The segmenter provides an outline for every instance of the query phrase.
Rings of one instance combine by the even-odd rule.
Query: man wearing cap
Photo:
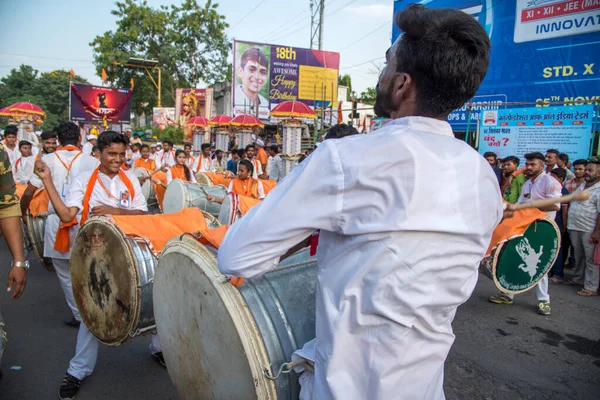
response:
[[[91,156],[92,150],[95,145],[96,147],[96,144],[97,136],[91,134],[86,136],[87,142],[83,145],[82,152],[83,154]]]
[[[262,171],[267,171],[268,158],[269,158],[264,148],[264,142],[262,138],[258,138],[255,144],[256,152],[256,158],[260,162],[262,169]]]

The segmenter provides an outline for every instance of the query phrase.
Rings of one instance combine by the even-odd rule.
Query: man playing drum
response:
[[[234,193],[243,196],[249,197],[254,199],[263,200],[265,197],[265,193],[263,185],[261,181],[252,177],[253,171],[253,164],[248,160],[242,160],[239,165],[238,172],[238,176],[231,181],[228,188],[228,192]],[[216,202],[222,204],[224,199],[222,198],[216,198],[208,195],[207,200],[212,202]]]
[[[213,172],[212,165],[212,160],[210,156],[210,144],[205,143],[201,145],[201,153],[198,157],[192,169],[194,173],[201,172]]]
[[[557,197],[561,197],[561,186],[559,182],[548,174],[544,174],[544,164],[545,158],[543,154],[538,152],[525,154],[525,173],[529,178],[525,183],[522,188],[518,203],[525,203],[537,200]],[[537,312],[542,315],[550,315],[551,311],[550,302],[550,297],[548,291],[548,285],[549,279],[547,274],[536,284],[536,294],[538,301],[538,307]],[[502,293],[490,297],[489,302],[497,304],[513,304],[513,300],[514,296],[506,293]],[[555,218],[556,213],[559,209],[559,203],[540,208],[540,210],[546,213],[551,219]]]
[[[142,215],[147,213],[147,206],[138,181],[134,175],[121,169],[126,157],[127,137],[114,131],[105,131],[98,137],[97,144],[101,152],[100,165],[95,170],[79,174],[71,183],[65,200],[54,185],[51,169],[44,161],[36,161],[35,172],[44,184],[56,212],[63,224],[73,223],[76,231],[90,215]],[[59,399],[73,399],[78,392],[84,378],[92,374],[96,363],[98,351],[98,341],[82,322],[79,329],[75,356],[71,360],[66,374],[59,390]],[[157,336],[153,334],[150,348],[155,357],[163,359]],[[75,241],[70,241],[70,247]]]
[[[368,135],[355,135],[339,140],[326,140],[285,178],[263,201],[230,227],[218,253],[218,267],[224,274],[249,278],[262,274],[276,267],[281,256],[294,245],[305,240],[317,229],[322,230],[318,251],[318,273],[316,310],[315,378],[312,396],[317,399],[443,399],[444,362],[454,340],[451,324],[458,307],[469,298],[477,282],[479,264],[487,249],[494,229],[502,218],[503,208],[498,182],[487,161],[467,144],[455,138],[446,118],[451,111],[461,106],[475,94],[486,73],[489,62],[490,41],[483,27],[469,15],[452,9],[428,9],[420,5],[412,5],[394,18],[403,33],[386,54],[387,64],[379,78],[375,111],[380,116],[393,118],[386,126]]]

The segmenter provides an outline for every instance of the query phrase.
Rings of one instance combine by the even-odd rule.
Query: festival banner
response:
[[[234,53],[232,99],[234,116],[245,114],[257,115],[261,119],[268,119],[270,110],[281,102],[291,100],[301,101],[312,107],[321,104],[330,105],[337,102],[339,59],[339,53],[285,46],[238,41],[234,41]]]
[[[105,118],[107,123],[119,124],[126,123],[130,123],[131,97],[134,90],[96,86],[78,83],[72,83],[71,88],[71,112],[72,120],[77,121],[103,122]]]
[[[177,125],[177,120],[175,111],[175,107],[163,107],[159,108],[154,106],[153,111],[153,126],[159,127],[159,129],[164,130],[168,126],[173,126]]]
[[[569,160],[587,159],[589,155],[591,134],[593,126],[593,105],[583,105],[581,106],[565,106],[541,108],[531,107],[481,111],[479,119],[480,126],[479,133],[479,145],[478,149],[481,154],[490,151],[496,153],[499,158],[510,156],[515,156],[522,160],[520,165],[524,165],[524,153],[539,152],[545,154],[547,149],[556,149],[569,155]]]
[[[192,89],[188,88],[178,88],[176,91],[176,98],[175,113],[177,122],[176,123],[184,129],[184,140],[191,140],[193,132],[193,128],[185,125],[193,117],[203,117],[210,119],[212,115],[213,95],[213,88],[200,89],[196,88]]]

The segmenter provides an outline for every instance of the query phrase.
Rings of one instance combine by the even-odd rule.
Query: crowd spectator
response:
[[[494,171],[495,174],[498,180],[498,184],[500,185],[501,184],[502,176],[502,172],[500,168],[498,166],[498,162],[497,155],[493,152],[486,152],[485,154],[484,152],[484,157],[488,162]]]
[[[573,192],[585,182],[584,176],[585,168],[587,161],[582,159],[578,159],[573,162],[573,169],[574,177],[571,179],[566,181],[564,185],[570,194]]]
[[[568,181],[574,178],[574,174],[568,167],[569,160],[569,156],[568,155],[564,153],[560,153],[557,160],[557,167],[565,169],[566,173],[566,177],[565,181]]]
[[[549,274],[551,283],[562,283],[564,280],[564,270],[565,256],[568,251],[570,242],[566,239],[568,235],[565,235],[566,227],[564,223],[567,219],[568,203],[561,203],[560,209],[556,212],[555,221],[561,233],[561,242],[559,245],[559,249],[557,258]],[[566,177],[566,168],[559,168],[552,169],[550,175],[560,183],[562,188],[560,193],[566,196],[569,192],[562,186]]]
[[[510,203],[515,204],[518,200],[521,194],[522,188],[525,183],[527,178],[523,172],[524,169],[518,169],[521,160],[515,156],[508,156],[502,160],[502,166],[503,176],[501,185],[501,189],[504,200]]]
[[[549,174],[552,169],[556,168],[560,153],[558,150],[554,149],[548,149],[546,152],[545,159],[545,163],[546,167],[544,173]]]

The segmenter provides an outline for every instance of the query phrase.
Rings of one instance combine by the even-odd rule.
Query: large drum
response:
[[[500,291],[510,294],[517,294],[528,290],[535,286],[551,269],[558,255],[561,238],[559,229],[553,220],[549,218],[543,218],[535,221],[528,225],[522,234],[502,242],[492,251],[491,255],[485,258],[480,264],[480,272],[492,280]]]
[[[212,186],[214,185],[210,177],[203,172],[197,172],[195,175],[196,182],[201,185],[204,186]]]
[[[315,296],[317,273],[316,257],[309,257],[309,250],[302,250],[279,264],[279,268],[261,277],[248,280],[236,288],[217,270],[216,251],[189,237],[172,239],[165,248],[155,275],[154,298],[157,329],[169,373],[181,399],[297,399],[300,390],[295,373],[283,374],[276,380],[267,379],[265,374],[275,375],[283,363],[290,361],[293,352],[315,337]]]
[[[44,257],[44,247],[45,229],[47,214],[41,214],[35,217],[34,217],[28,212],[26,216],[27,235],[29,238],[31,246],[39,262],[46,270],[51,271],[55,270],[53,266],[52,259],[48,257]]]
[[[151,179],[146,179],[142,185],[141,184],[142,193],[147,202],[148,209],[158,209],[159,207],[158,201],[156,196],[155,187]],[[132,172],[136,177],[141,178],[146,177],[151,178],[151,173],[147,170],[143,168],[135,168]]]
[[[208,202],[206,194],[219,198],[223,198],[227,193],[227,188],[221,185],[211,186],[200,186],[194,183],[185,182],[176,178],[168,185],[163,204],[163,213],[171,213],[179,211],[185,208],[197,208],[207,212],[216,217],[218,217],[221,204],[214,202]]]
[[[190,209],[177,214],[168,215],[160,214],[156,215],[108,217],[102,216],[90,218],[79,230],[71,254],[71,274],[73,293],[83,321],[95,337],[103,343],[113,346],[120,345],[129,338],[155,329],[154,315],[152,301],[152,286],[158,254],[168,239],[189,232],[195,232],[207,227],[203,214],[200,210]]]
[[[218,218],[219,222],[223,225],[231,225],[245,214],[248,210],[250,208],[262,202],[259,200],[243,196],[230,192],[225,197],[221,206]]]

